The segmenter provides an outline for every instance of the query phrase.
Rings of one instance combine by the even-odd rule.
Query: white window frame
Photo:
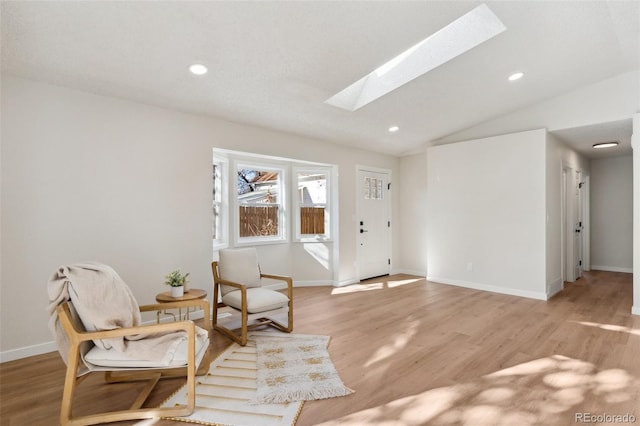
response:
[[[288,185],[288,168],[286,165],[267,162],[251,158],[253,159],[238,159],[233,161],[233,167],[229,174],[229,188],[233,187],[233,196],[231,196],[234,222],[234,246],[253,246],[263,244],[284,243],[288,242],[287,194],[289,190]],[[247,169],[263,171],[273,171],[279,173],[279,177],[277,190],[278,220],[278,234],[271,236],[262,236],[240,237],[240,225],[239,210],[241,203],[239,200],[237,192],[237,172],[241,169]]]
[[[332,167],[317,167],[293,167],[292,174],[292,182],[291,189],[294,207],[293,216],[293,221],[295,229],[295,241],[302,242],[331,241],[332,233],[331,234],[332,225],[331,221],[332,205]],[[326,180],[326,203],[318,203],[306,204],[301,202],[298,195],[299,181],[299,173],[306,173],[311,174],[315,173],[324,175]],[[301,234],[301,207],[316,207],[319,206],[324,206],[324,234]]]
[[[228,205],[228,159],[216,154],[213,158],[214,171],[217,166],[219,172],[217,182],[219,185],[216,191],[216,178],[212,176],[213,183],[212,200],[212,209],[218,208],[218,221],[214,215],[212,225],[216,232],[217,238],[213,238],[213,249],[217,250],[228,247],[229,243],[228,226],[229,222]]]

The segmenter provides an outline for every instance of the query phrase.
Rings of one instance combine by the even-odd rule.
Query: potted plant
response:
[[[188,291],[188,282],[187,278],[189,275],[189,273],[181,274],[180,270],[175,270],[168,274],[165,278],[165,284],[171,286],[171,293],[172,297],[182,297],[185,291]]]

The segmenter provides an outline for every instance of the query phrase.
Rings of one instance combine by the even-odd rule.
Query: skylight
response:
[[[482,4],[379,67],[367,75],[325,101],[325,103],[350,111],[354,111],[383,96],[433,69],[466,52],[506,30],[504,25],[490,9],[487,5]]]

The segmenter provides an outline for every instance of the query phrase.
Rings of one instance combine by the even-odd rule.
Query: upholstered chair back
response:
[[[220,278],[246,285],[248,287],[261,287],[261,282],[260,269],[256,250],[253,246],[249,248],[231,249],[224,249],[219,251],[219,262],[218,267]],[[222,285],[221,292],[223,296],[236,289],[234,287]]]

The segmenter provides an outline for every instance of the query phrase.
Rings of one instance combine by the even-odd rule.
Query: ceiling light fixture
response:
[[[207,74],[208,70],[206,66],[201,64],[193,64],[189,66],[189,70],[192,74],[197,75],[202,75]]]
[[[370,73],[325,101],[326,103],[352,112],[372,102],[407,83],[457,57],[501,33],[506,30],[505,26],[486,4],[482,4],[449,24],[382,65]]]
[[[389,127],[388,131],[391,132],[396,132],[400,129],[399,128],[398,126],[393,126]]]
[[[524,75],[524,73],[522,72],[517,72],[512,74],[508,77],[509,82],[510,81],[515,81],[521,79]]]
[[[615,141],[611,142],[597,143],[592,146],[595,149],[600,149],[614,147],[618,146],[619,143]]]

